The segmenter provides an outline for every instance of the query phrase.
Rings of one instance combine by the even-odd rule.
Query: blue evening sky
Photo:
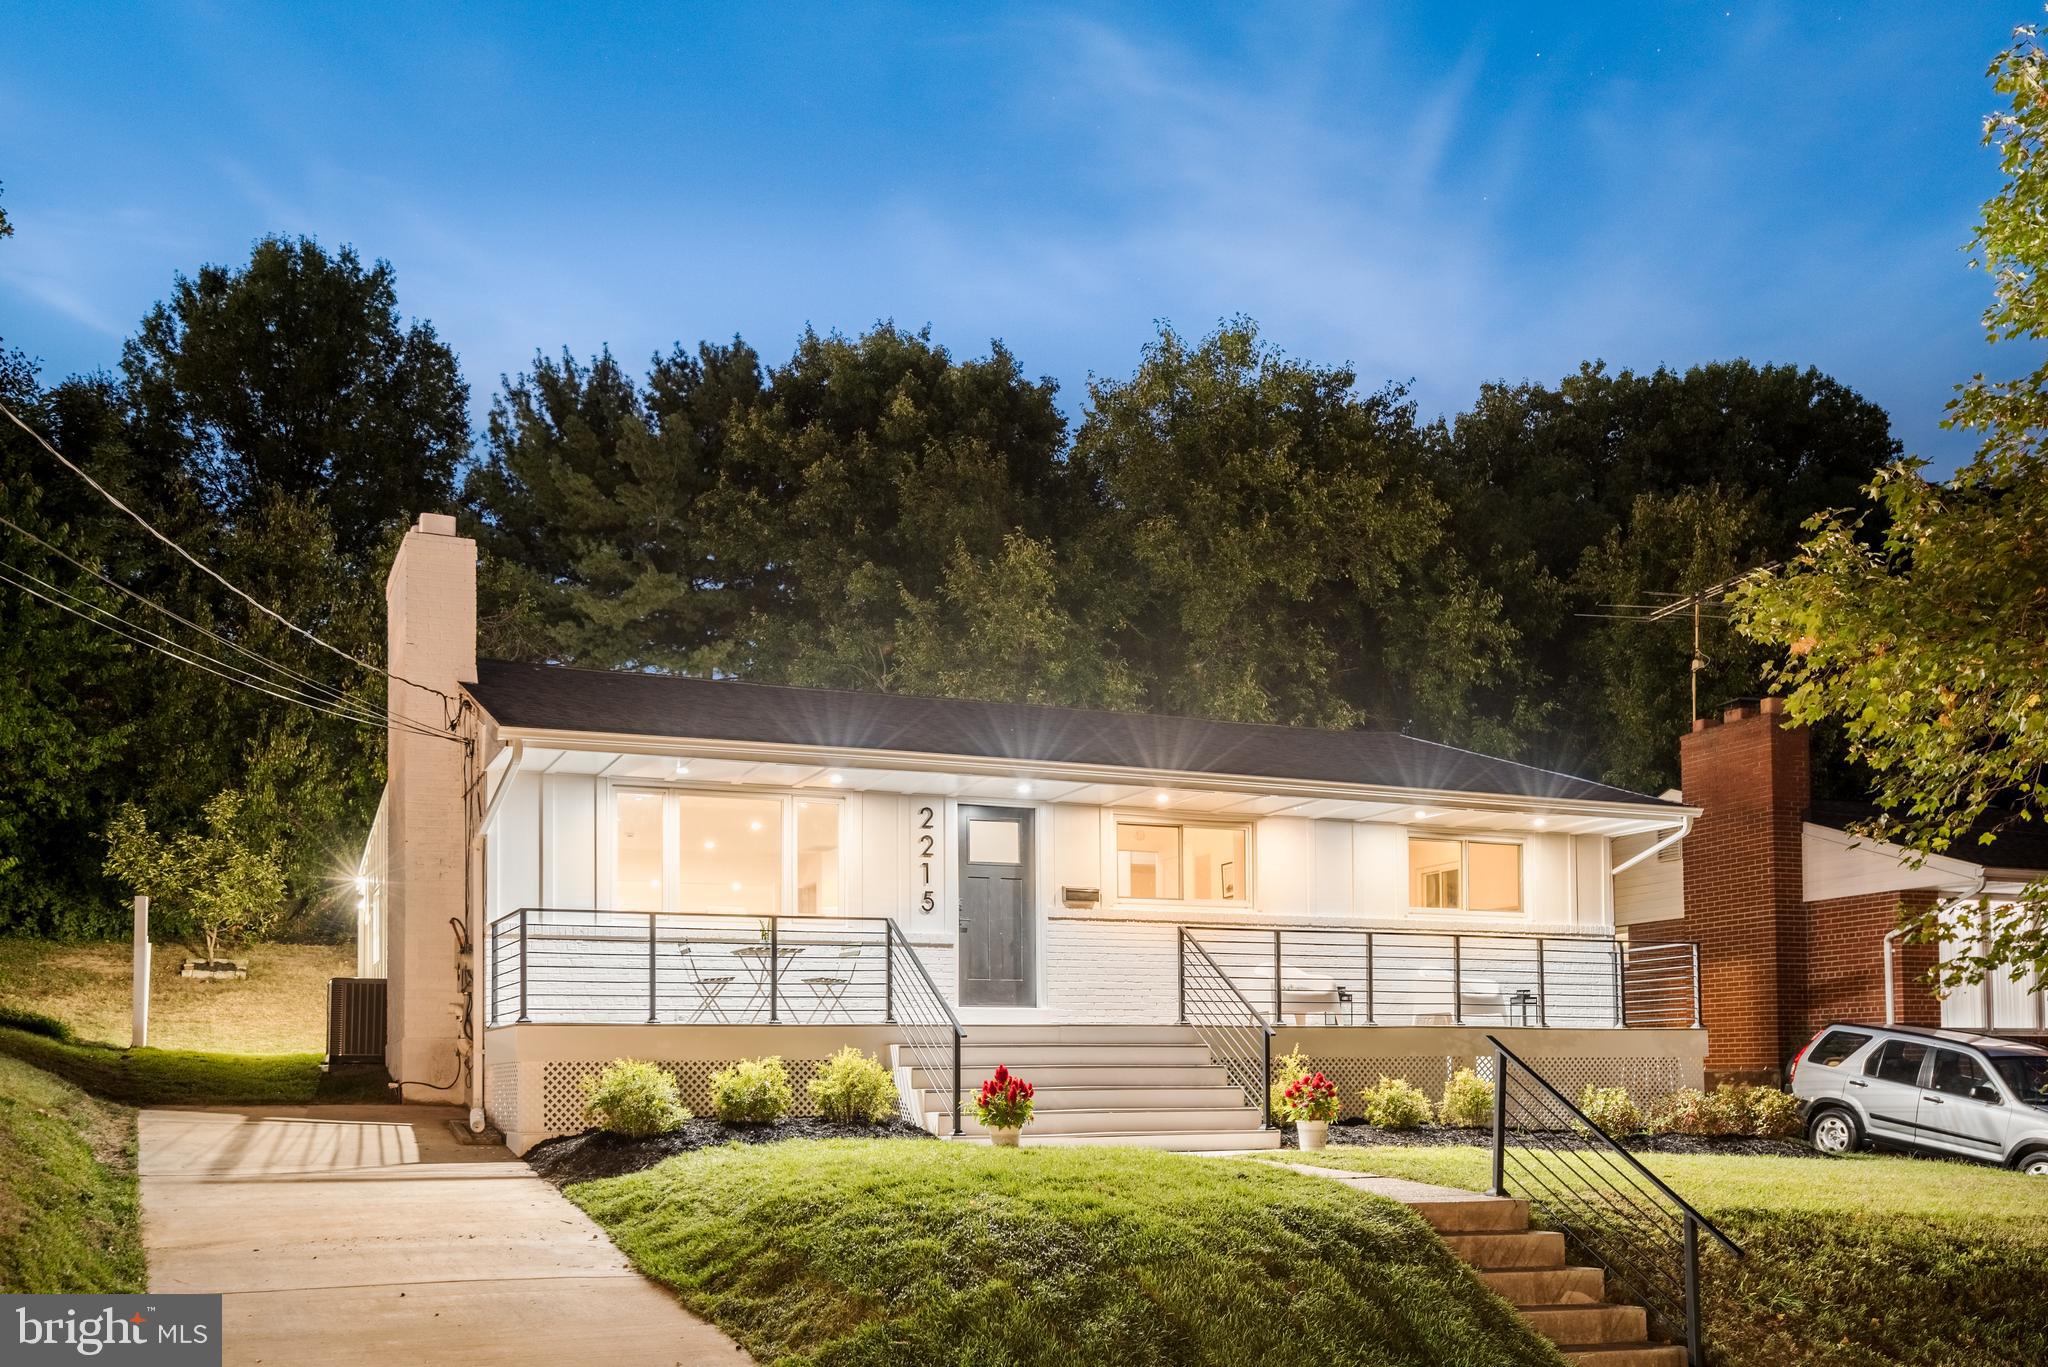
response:
[[[305,233],[394,263],[404,311],[430,319],[459,352],[482,412],[501,375],[563,346],[583,355],[604,344],[635,365],[672,342],[744,335],[772,360],[786,356],[802,326],[857,332],[882,317],[921,326],[962,354],[1003,338],[1031,373],[1055,376],[1075,411],[1089,374],[1128,374],[1159,319],[1195,333],[1244,312],[1293,355],[1354,365],[1365,384],[1411,379],[1425,413],[1457,412],[1487,378],[1555,380],[1587,357],[1638,368],[1739,356],[1820,366],[1888,407],[1907,447],[1952,465],[1969,443],[1936,427],[1952,385],[1980,367],[2017,372],[2022,358],[1987,354],[1978,323],[1987,289],[1960,249],[1999,175],[1980,139],[1988,61],[2038,3],[1603,3],[972,6],[93,4],[11,6],[0,51],[0,180],[18,235],[0,246],[0,337],[40,358],[47,378],[115,364],[121,341],[179,270],[240,259],[263,232]]]

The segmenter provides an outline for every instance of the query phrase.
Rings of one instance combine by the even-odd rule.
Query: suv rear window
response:
[[[1804,1061],[1830,1067],[1837,1067],[1871,1040],[1872,1035],[1848,1030],[1832,1030],[1813,1046]]]
[[[1929,1051],[1928,1045],[1893,1038],[1885,1042],[1871,1057],[1865,1068],[1866,1075],[1880,1080],[1912,1086],[1917,1085],[1922,1062]]]

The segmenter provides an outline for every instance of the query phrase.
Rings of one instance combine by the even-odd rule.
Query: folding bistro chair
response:
[[[693,954],[693,947],[685,945],[677,951],[684,959],[698,996],[698,1004],[688,1023],[696,1023],[708,1013],[722,1023],[729,1023],[719,1002],[720,995],[737,979],[733,973],[706,974]]]

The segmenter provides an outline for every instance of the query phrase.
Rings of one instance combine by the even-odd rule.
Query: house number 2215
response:
[[[935,856],[935,808],[929,804],[916,808],[917,827],[914,833],[915,855],[918,865],[921,894],[919,909],[920,914],[931,914],[937,909],[933,867]]]

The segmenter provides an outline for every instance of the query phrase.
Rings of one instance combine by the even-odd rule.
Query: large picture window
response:
[[[1413,837],[1408,841],[1410,906],[1417,909],[1465,910],[1488,912],[1518,912],[1522,910],[1522,845],[1512,842]]]
[[[840,914],[843,902],[840,802],[767,795],[621,788],[614,793],[614,848],[612,905],[620,910],[716,913],[756,916],[783,914]]]
[[[1248,900],[1247,879],[1248,828],[1241,825],[1117,821],[1116,828],[1117,887],[1119,899],[1239,902]]]

